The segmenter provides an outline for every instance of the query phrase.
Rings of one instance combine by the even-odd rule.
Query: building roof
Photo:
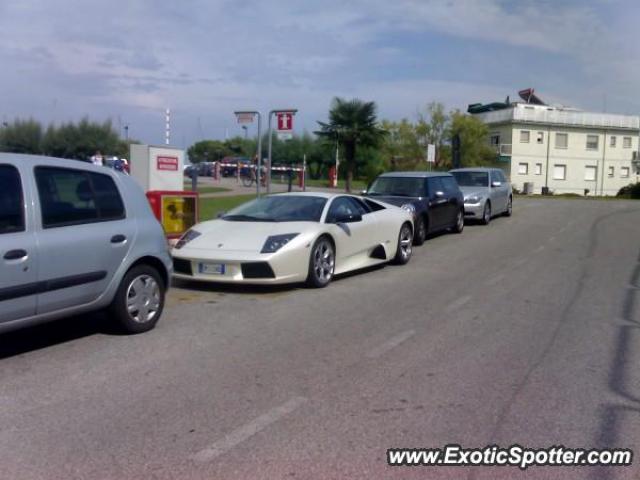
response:
[[[640,131],[640,117],[636,115],[625,115],[582,111],[572,108],[520,103],[513,103],[502,108],[491,108],[483,109],[479,107],[469,109],[469,113],[483,122],[489,124],[502,124],[517,123],[547,125],[560,125],[577,127]]]

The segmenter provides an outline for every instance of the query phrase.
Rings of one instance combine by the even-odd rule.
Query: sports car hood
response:
[[[469,186],[464,187],[460,187],[460,189],[465,199],[469,197],[473,195],[477,196],[486,197],[489,195],[490,191],[489,187]]]
[[[193,229],[202,235],[187,243],[183,249],[194,249],[198,250],[211,249],[222,251],[245,251],[260,252],[267,238],[273,235],[296,233],[300,234],[313,228],[316,222],[256,222],[213,220],[196,225]]]

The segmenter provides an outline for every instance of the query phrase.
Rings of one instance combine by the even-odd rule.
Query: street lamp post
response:
[[[287,113],[293,115],[297,114],[297,109],[274,109],[269,112],[268,119],[268,151],[267,170],[266,185],[267,189],[267,193],[270,193],[271,185],[271,172],[272,150],[272,115],[282,113]]]

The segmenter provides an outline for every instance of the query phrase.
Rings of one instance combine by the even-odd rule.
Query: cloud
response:
[[[193,0],[189,2],[66,0],[0,2],[0,65],[0,102],[8,116],[33,115],[44,120],[67,120],[86,114],[99,120],[112,117],[131,124],[131,134],[151,143],[162,141],[164,107],[172,106],[178,143],[188,143],[203,135],[219,137],[237,130],[232,113],[235,108],[257,108],[265,112],[281,104],[299,107],[298,125],[313,131],[316,120],[325,118],[331,100],[336,94],[378,101],[382,115],[394,118],[411,117],[418,106],[435,99],[460,108],[476,101],[501,99],[523,87],[535,86],[543,97],[589,108],[601,107],[602,92],[608,92],[608,109],[640,109],[635,93],[640,76],[635,28],[638,18],[632,0],[564,0],[394,0],[327,0],[317,3],[283,0],[276,2],[224,0]]]

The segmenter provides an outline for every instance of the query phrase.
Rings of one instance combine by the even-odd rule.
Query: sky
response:
[[[328,0],[310,2],[306,0],[184,0],[180,2],[161,0],[0,0],[0,119],[33,118],[45,124],[76,121],[85,116],[95,121],[111,120],[116,129],[148,144],[164,143],[165,109],[171,108],[171,144],[185,148],[203,138],[222,139],[243,133],[232,112],[245,109],[262,111],[265,119],[270,109],[297,108],[295,132],[315,131],[318,120],[325,121],[334,96],[377,102],[380,119],[415,119],[418,111],[435,100],[449,108],[466,109],[468,104],[516,99],[518,90],[532,87],[546,103],[567,105],[588,110],[640,114],[640,43],[636,25],[640,24],[640,3],[635,0]],[[249,127],[249,135],[256,135],[256,124]]]

